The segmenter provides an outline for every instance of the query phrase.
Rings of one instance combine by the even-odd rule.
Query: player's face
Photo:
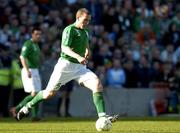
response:
[[[41,35],[41,31],[36,30],[32,33],[32,37],[33,41],[38,42],[40,41]]]
[[[84,27],[88,25],[91,18],[91,16],[85,13],[80,17],[78,19],[81,26],[82,24],[82,27]]]

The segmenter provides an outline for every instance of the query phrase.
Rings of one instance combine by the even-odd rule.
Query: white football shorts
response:
[[[37,69],[31,69],[31,68],[29,69],[31,73],[31,78],[29,78],[26,70],[25,69],[24,67],[21,72],[21,75],[24,88],[24,91],[28,93],[34,92],[38,92],[40,91],[42,86],[41,85],[41,79],[39,74],[39,70]]]
[[[47,90],[57,90],[63,85],[72,80],[76,80],[79,84],[84,82],[85,81],[89,80],[93,78],[97,78],[97,77],[91,70],[87,69],[85,65],[80,64],[76,63],[73,63],[67,60],[60,58],[54,68],[54,69],[47,86],[46,89]]]

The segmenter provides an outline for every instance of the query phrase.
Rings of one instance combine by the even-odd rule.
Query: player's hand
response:
[[[86,58],[79,56],[77,59],[81,64],[86,65],[87,63],[87,62]]]
[[[91,55],[88,49],[85,54],[85,58],[88,59],[89,59]]]
[[[32,76],[30,71],[28,70],[27,69],[28,78],[31,78]]]

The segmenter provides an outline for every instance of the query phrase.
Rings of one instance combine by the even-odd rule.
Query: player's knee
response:
[[[54,91],[44,90],[43,93],[43,98],[46,99],[50,98],[55,95],[56,92]]]
[[[102,84],[99,84],[98,88],[97,89],[98,92],[102,92],[103,90]]]
[[[98,78],[96,79],[95,80],[95,90],[93,91],[98,92],[99,92],[103,91],[103,87],[101,82]]]

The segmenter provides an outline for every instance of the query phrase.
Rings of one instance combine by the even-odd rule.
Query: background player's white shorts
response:
[[[39,70],[37,69],[29,69],[31,73],[31,78],[28,77],[27,71],[23,68],[21,72],[22,80],[24,88],[24,91],[28,93],[33,92],[37,92],[41,90],[41,81],[39,73]]]
[[[67,60],[63,59],[60,58],[54,68],[54,70],[47,85],[46,90],[57,90],[63,85],[72,80],[76,80],[77,82],[82,83],[85,81],[89,80],[93,78],[97,78],[97,77],[91,70],[87,69],[85,65],[80,64],[76,63],[73,63]]]

